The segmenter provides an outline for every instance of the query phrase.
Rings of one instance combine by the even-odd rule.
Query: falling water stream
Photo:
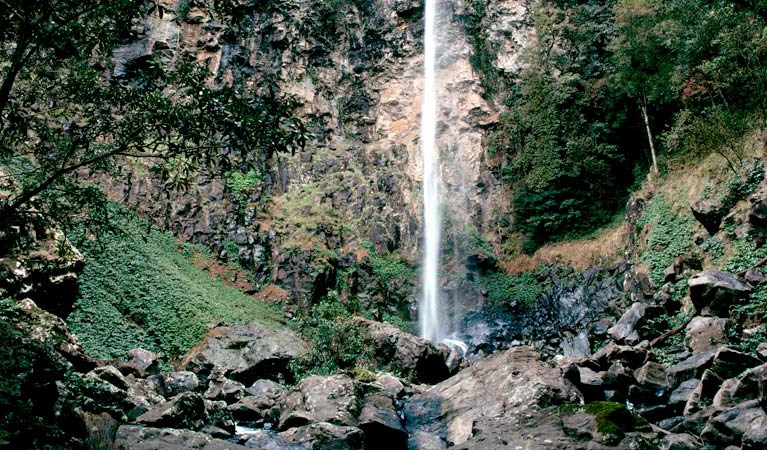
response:
[[[423,162],[424,236],[425,245],[423,257],[423,275],[422,296],[419,317],[420,335],[433,342],[439,342],[446,338],[446,326],[445,313],[441,307],[439,295],[439,280],[438,276],[440,253],[441,227],[439,188],[439,156],[436,140],[437,91],[436,84],[436,45],[435,32],[436,10],[435,0],[426,0],[425,8],[424,57],[424,84],[423,103],[421,113],[421,146]]]
[[[456,338],[448,322],[446,312],[439,295],[439,274],[441,234],[440,195],[440,164],[439,151],[436,141],[437,125],[436,38],[435,28],[436,18],[436,0],[426,0],[425,10],[424,55],[424,90],[421,117],[421,146],[423,162],[424,238],[422,297],[419,315],[420,336],[436,343],[442,342],[465,354],[467,345]]]

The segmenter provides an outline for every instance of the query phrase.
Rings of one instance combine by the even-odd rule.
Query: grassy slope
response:
[[[97,241],[74,238],[88,261],[80,281],[80,297],[73,312],[68,319],[68,324],[79,338],[90,355],[100,358],[124,358],[128,350],[138,346],[173,357],[181,355],[189,348],[210,328],[220,324],[247,323],[257,321],[267,325],[277,324],[278,316],[272,305],[255,299],[225,284],[199,267],[200,249],[176,241],[171,235],[157,230],[147,231],[146,224],[136,219],[120,219],[119,227],[126,233],[104,235]]]

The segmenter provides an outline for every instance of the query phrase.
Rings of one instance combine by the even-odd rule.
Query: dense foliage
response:
[[[68,320],[68,324],[90,355],[99,358],[126,358],[128,350],[139,346],[155,352],[161,352],[167,357],[181,356],[209,329],[218,325],[258,321],[265,324],[276,324],[277,314],[272,306],[245,295],[205,272],[205,257],[194,257],[202,250],[180,243],[167,233],[152,229],[123,209],[111,206],[117,231],[106,233],[93,242],[81,233],[71,236],[88,261],[80,280],[80,295]]]
[[[194,61],[178,60],[173,64],[161,62],[162,54],[121,61],[119,48],[140,37],[132,22],[149,14],[162,14],[162,9],[153,3],[105,0],[36,2],[10,0],[3,3],[4,12],[0,21],[0,72],[3,78],[0,88],[0,162],[12,178],[21,179],[0,200],[0,206],[5,220],[0,225],[0,234],[30,208],[32,198],[55,220],[63,223],[82,212],[94,209],[105,212],[103,196],[74,179],[74,174],[96,170],[118,176],[122,167],[133,159],[150,159],[155,161],[153,168],[170,189],[187,186],[200,166],[214,166],[225,172],[235,162],[257,163],[252,169],[262,170],[258,163],[272,152],[284,150],[303,141],[302,124],[290,116],[296,102],[277,94],[274,80],[266,78],[247,89],[236,86],[212,86],[208,70]],[[250,167],[237,167],[247,173]]]
[[[516,229],[527,235],[524,250],[532,251],[543,243],[589,232],[610,219],[623,202],[635,178],[649,168],[674,158],[693,159],[715,152],[725,158],[734,172],[742,159],[736,143],[747,132],[762,125],[767,98],[763,89],[767,72],[767,42],[764,38],[766,8],[762,2],[679,0],[551,0],[534,7],[535,43],[526,50],[523,68],[508,81],[489,68],[484,55],[493,47],[482,34],[481,25],[487,2],[476,0],[467,27],[475,52],[475,67],[483,74],[489,95],[508,106],[496,129],[490,133],[490,150],[498,162],[501,178],[514,186],[512,197]]]

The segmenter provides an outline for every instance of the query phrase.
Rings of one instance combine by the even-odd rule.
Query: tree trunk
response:
[[[649,122],[649,118],[647,112],[646,101],[643,100],[640,105],[641,111],[643,116],[647,134],[653,165],[653,172],[658,175],[658,169],[656,153],[653,141],[653,138]]]
[[[18,35],[15,49],[11,59],[11,64],[0,86],[0,124],[3,124],[3,114],[10,98],[11,91],[16,79],[24,64],[25,56],[26,51],[30,42],[29,34],[28,25],[20,25],[20,29]]]

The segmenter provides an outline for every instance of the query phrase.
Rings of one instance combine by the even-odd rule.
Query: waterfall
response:
[[[433,342],[439,342],[447,337],[445,314],[439,299],[439,272],[441,228],[439,180],[439,151],[436,144],[437,100],[436,71],[436,45],[435,32],[436,10],[435,0],[426,0],[425,8],[424,57],[424,89],[421,116],[421,146],[423,162],[424,240],[422,297],[419,314],[420,335]]]

